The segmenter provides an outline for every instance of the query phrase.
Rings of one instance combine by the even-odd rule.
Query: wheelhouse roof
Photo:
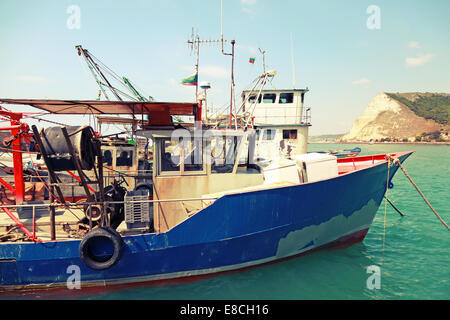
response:
[[[307,88],[305,89],[264,89],[260,91],[265,93],[267,92],[272,93],[282,93],[301,92],[307,92],[310,90]],[[260,90],[243,90],[242,93],[248,93],[253,91],[256,95],[259,91]]]

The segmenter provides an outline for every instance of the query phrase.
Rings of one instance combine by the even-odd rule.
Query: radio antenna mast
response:
[[[186,42],[189,46],[192,54],[193,50],[195,53],[196,57],[196,61],[195,70],[197,75],[198,75],[199,67],[199,51],[200,45],[205,44],[219,44],[219,42],[222,42],[222,39],[216,40],[201,40],[198,34],[194,35],[194,29],[192,29],[192,32],[191,39]],[[196,99],[197,101],[198,87],[198,82],[197,80],[196,91]]]
[[[234,80],[234,49],[235,41],[233,38],[231,41],[232,49],[231,53],[226,53],[224,50],[224,44],[228,40],[224,40],[223,33],[223,0],[221,0],[221,28],[220,39],[216,40],[201,40],[197,33],[194,37],[194,31],[192,28],[192,33],[191,40],[188,40],[187,43],[190,47],[191,51],[195,51],[196,57],[196,72],[198,76],[199,64],[199,48],[201,44],[221,44],[221,51],[223,55],[231,56],[232,60],[231,69],[231,90],[230,113],[230,120],[229,127],[231,128],[232,124],[234,101],[234,89],[235,85]],[[196,90],[196,101],[198,98],[198,83],[197,81]],[[237,129],[237,118],[235,115],[235,126]]]
[[[262,58],[263,66],[263,74],[267,73],[266,72],[265,57],[265,52],[267,51],[264,51],[260,48],[258,48],[261,54],[262,54],[263,60]]]

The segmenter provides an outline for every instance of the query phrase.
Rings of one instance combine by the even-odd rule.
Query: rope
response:
[[[385,239],[386,231],[386,225],[387,207],[387,201],[385,200],[385,208],[384,219],[383,238],[382,259],[384,260]],[[388,169],[387,172],[386,191],[385,199],[388,199],[387,198],[389,187],[389,180],[390,174],[391,160],[389,157],[387,160]]]
[[[389,156],[387,156],[391,159],[393,159],[394,164],[398,165],[401,169],[405,175],[409,180],[415,188],[419,193],[423,199],[433,212],[436,216],[447,229],[449,232],[450,230],[450,228],[449,227],[440,216],[432,206],[425,196],[414,182],[402,165],[398,158]]]
[[[40,116],[51,115],[51,113],[44,113],[46,114],[42,114],[35,116],[30,116],[28,115],[23,118],[30,118],[39,121],[47,122],[50,123],[62,126],[67,126],[67,124],[62,123],[50,120],[46,120],[46,119],[39,118]]]
[[[38,152],[28,151],[18,150],[14,150],[6,148],[0,147],[0,150],[7,152],[15,152],[19,153],[34,154],[41,154]]]

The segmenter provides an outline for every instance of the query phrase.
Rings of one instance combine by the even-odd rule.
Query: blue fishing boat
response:
[[[2,205],[13,217],[15,208],[23,207],[32,208],[33,218],[27,222],[33,228],[24,239],[6,240],[0,243],[0,289],[4,291],[65,287],[75,278],[82,288],[111,286],[206,275],[248,268],[289,258],[322,248],[348,245],[362,241],[367,233],[386,192],[398,168],[391,160],[397,158],[401,163],[413,152],[406,152],[339,159],[327,155],[299,156],[294,160],[265,167],[254,161],[255,132],[251,130],[203,130],[199,125],[194,128],[175,128],[168,114],[198,115],[197,104],[178,104],[150,102],[63,101],[59,100],[14,100],[0,99],[3,103],[26,104],[57,114],[83,113],[87,111],[99,114],[131,112],[148,116],[147,124],[141,127],[140,134],[151,138],[153,142],[152,190],[124,190],[123,200],[118,201],[107,193],[123,188],[116,180],[111,188],[103,187],[99,178],[98,189],[105,192],[91,196],[84,206],[86,232],[80,232],[80,221],[65,221],[58,230],[58,218],[66,215],[78,205],[67,202],[54,203],[50,208],[50,216],[35,217],[38,208],[49,204]],[[67,169],[67,155],[51,155],[47,144],[37,144],[45,159],[53,159],[47,164],[55,170],[60,157],[65,159],[63,170]],[[71,138],[84,131],[78,129],[57,128],[63,133],[57,136],[71,146]],[[74,152],[69,147],[70,157],[75,164],[88,163],[80,151]],[[50,220],[51,237],[33,230],[44,230],[44,219]],[[94,152],[96,163],[89,168],[98,168],[101,177],[101,153]],[[54,207],[65,212],[59,216],[51,213]],[[27,230],[25,221],[20,219],[20,229]],[[94,219],[93,208],[98,210],[100,219]],[[33,129],[37,143],[41,136]],[[57,179],[50,186],[59,186]],[[46,141],[50,145],[56,141]]]

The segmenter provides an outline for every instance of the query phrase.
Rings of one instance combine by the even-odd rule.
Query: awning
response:
[[[132,115],[147,114],[151,116],[152,113],[159,114],[164,113],[168,115],[195,115],[197,108],[197,103],[152,102],[120,101],[74,100],[48,100],[26,99],[6,99],[0,98],[0,103],[9,104],[27,105],[56,114],[125,114]]]
[[[0,99],[0,103],[22,105],[28,105],[48,112],[52,114],[66,115],[71,114],[91,114],[95,115],[120,114],[133,115],[137,118],[140,115],[149,115],[148,125],[155,126],[168,126],[173,125],[171,116],[180,116],[184,115],[191,116],[196,116],[197,108],[197,103],[152,102],[118,101],[76,100],[48,100],[26,99]]]

